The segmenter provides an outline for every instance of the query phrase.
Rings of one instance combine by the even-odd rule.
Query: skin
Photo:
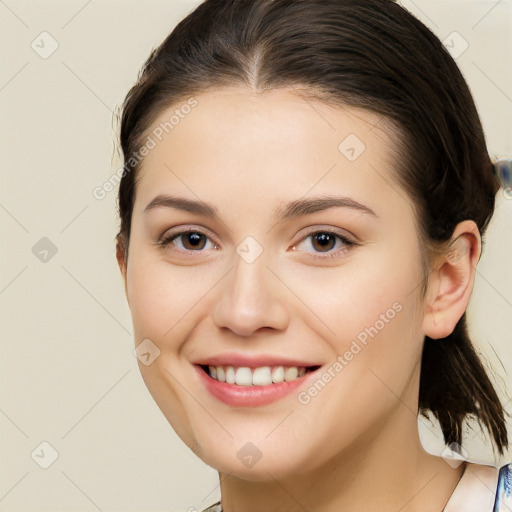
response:
[[[384,121],[370,112],[306,101],[289,88],[257,94],[248,89],[213,90],[196,96],[198,104],[143,160],[135,201],[127,263],[120,244],[116,253],[133,321],[136,345],[148,337],[161,352],[151,365],[138,364],[151,395],[180,437],[200,458],[219,471],[224,512],[299,511],[441,511],[460,479],[465,464],[453,469],[442,458],[426,453],[419,439],[417,424],[420,360],[424,335],[440,339],[451,332],[468,305],[481,248],[479,232],[473,221],[460,222],[453,234],[455,252],[438,256],[428,275],[427,295],[422,297],[421,247],[411,201],[392,179],[394,137]],[[231,408],[205,392],[192,363],[208,356],[226,353],[289,355],[329,367],[365,328],[371,326],[397,302],[402,308],[307,405],[298,401],[296,392],[267,406]],[[284,203],[305,197],[331,194],[345,195],[373,209],[376,217],[351,208],[334,208],[278,222],[273,212]],[[218,209],[219,220],[167,207],[143,210],[158,194],[170,194],[211,203]],[[202,230],[208,236],[195,252],[183,236],[163,248],[156,242],[165,233],[178,228]],[[355,161],[349,161],[337,147],[350,134],[356,134],[367,148]],[[310,234],[321,231],[345,234],[359,245],[345,247],[340,240],[323,250]],[[264,251],[253,263],[247,263],[235,249],[248,236],[252,236]],[[246,467],[236,453],[250,441],[263,456],[253,467]],[[168,119],[178,104],[160,113],[146,134]],[[321,259],[327,252],[337,257]]]

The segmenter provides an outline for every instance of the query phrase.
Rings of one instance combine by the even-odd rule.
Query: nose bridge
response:
[[[262,327],[282,329],[286,326],[288,319],[287,313],[278,281],[267,266],[269,262],[265,250],[248,237],[237,247],[237,251],[233,257],[234,267],[226,278],[220,291],[221,295],[215,307],[213,317],[218,327],[227,327],[239,336],[249,336]]]

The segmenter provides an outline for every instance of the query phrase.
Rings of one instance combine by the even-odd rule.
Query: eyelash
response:
[[[313,257],[320,259],[334,258],[341,257],[345,253],[352,247],[358,245],[357,243],[345,236],[341,234],[334,231],[330,231],[326,229],[315,229],[305,234],[298,243],[293,245],[293,250],[295,247],[314,235],[325,234],[333,236],[342,242],[343,246],[336,250],[332,250],[332,249],[325,253],[319,252],[314,252],[315,256]]]
[[[324,234],[333,235],[343,243],[344,247],[335,251],[330,251],[324,254],[320,252],[315,254],[315,258],[323,259],[330,258],[340,257],[340,253],[345,253],[351,247],[359,245],[345,236],[333,231],[318,229],[308,232],[301,240],[292,246],[294,248],[305,240],[313,235]],[[190,233],[195,233],[210,239],[210,236],[199,229],[188,229],[165,236],[162,236],[157,244],[166,249],[170,246],[175,239]],[[196,251],[190,250],[185,250],[179,249],[178,252],[195,253],[193,252],[199,253],[204,252],[201,250]],[[217,246],[211,239],[211,241]]]

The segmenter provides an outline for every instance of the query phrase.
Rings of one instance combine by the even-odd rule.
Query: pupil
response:
[[[193,233],[188,233],[186,238],[188,243],[192,246],[192,247],[197,249],[200,244],[201,240],[203,237],[203,235],[199,233],[195,233],[191,232]]]
[[[314,240],[315,240],[319,243],[321,248],[323,249],[328,248],[333,248],[328,246],[330,244],[332,245],[333,240],[334,242],[334,237],[333,237],[328,233],[321,233],[314,236]]]

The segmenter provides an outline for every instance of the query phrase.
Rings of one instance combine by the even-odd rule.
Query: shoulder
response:
[[[503,512],[512,510],[509,504],[511,499],[510,494],[510,471],[512,467],[510,463],[498,467],[470,462],[466,462],[463,473],[458,484],[446,505],[444,511],[447,512],[458,512],[462,510],[466,512]]]

